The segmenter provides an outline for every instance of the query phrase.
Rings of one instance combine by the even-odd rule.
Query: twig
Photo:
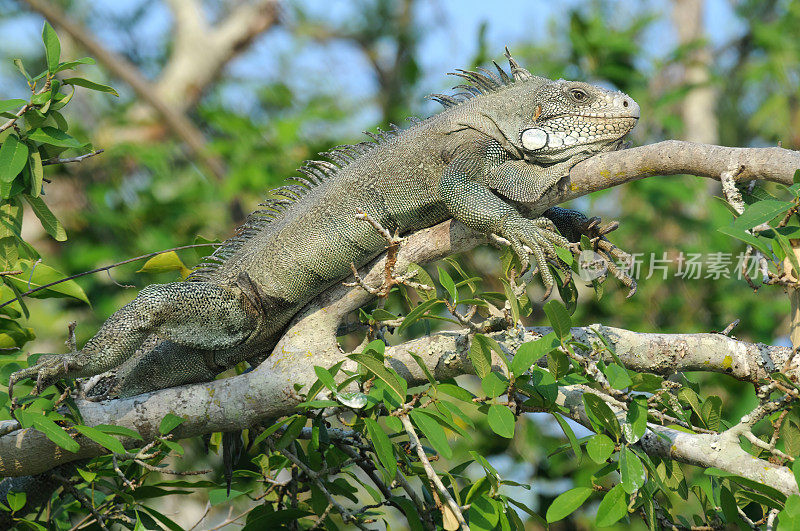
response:
[[[443,497],[449,509],[455,517],[463,531],[469,531],[469,528],[462,513],[460,508],[443,484],[430,463],[408,415],[404,413],[399,416],[412,444],[414,445],[419,459],[429,479]]]
[[[22,106],[16,114],[15,112],[15,117],[10,119],[0,127],[0,132],[2,132],[13,126],[16,121],[26,112],[32,107],[32,104],[26,103],[23,107]]]
[[[128,263],[155,256],[168,252],[192,248],[211,246],[218,246],[218,243],[204,243],[202,244],[195,244],[176,247],[169,249],[146,254],[119,262],[114,264],[86,271],[34,288],[22,293],[16,297],[0,304],[0,308],[19,300],[23,297],[27,296],[39,291],[70,280],[91,274],[108,270]]]
[[[100,154],[104,152],[104,149],[99,149],[92,152],[82,155],[74,157],[68,158],[63,159],[58,157],[42,161],[42,166],[68,163],[81,162],[86,159]]]
[[[346,523],[351,523],[361,529],[368,531],[368,529],[351,513],[344,507],[336,501],[320,479],[319,475],[306,466],[302,461],[289,450],[286,447],[278,451],[286,457],[299,468],[300,468],[307,477],[315,482],[317,486],[327,498],[330,504],[334,505]]]
[[[72,484],[68,479],[57,473],[53,473],[52,476],[55,480],[62,484],[63,488],[69,492],[86,510],[90,512],[97,522],[100,528],[105,531],[109,531],[105,524],[105,517],[95,509],[92,502],[91,502],[79,491]]]

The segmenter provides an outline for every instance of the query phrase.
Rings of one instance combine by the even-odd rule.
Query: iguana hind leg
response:
[[[172,284],[152,285],[144,288],[135,299],[112,315],[93,338],[88,341],[80,351],[46,358],[36,365],[13,373],[8,387],[25,378],[36,378],[39,389],[62,377],[84,377],[99,374],[119,366],[137,351],[148,337],[154,335],[186,348],[207,351],[223,351],[232,349],[246,341],[256,329],[259,322],[259,313],[239,288],[228,288],[205,282],[181,282]],[[176,381],[173,385],[184,383]]]

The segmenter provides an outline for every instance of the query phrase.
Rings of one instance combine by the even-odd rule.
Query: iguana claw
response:
[[[605,272],[595,280],[603,282],[609,272],[630,290],[625,298],[631,297],[636,291],[637,283],[625,270],[620,268],[617,263],[630,263],[631,256],[614,245],[605,236],[619,228],[619,222],[615,221],[602,225],[599,217],[588,218],[580,212],[554,207],[544,213],[547,217],[554,221],[559,231],[572,242],[578,242],[581,236],[586,236],[591,240],[592,248],[582,250],[590,250],[598,254],[605,263]],[[569,247],[576,257],[580,255],[581,251],[580,245],[574,244]]]

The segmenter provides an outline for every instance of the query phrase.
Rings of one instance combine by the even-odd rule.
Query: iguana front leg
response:
[[[510,241],[513,250],[519,256],[524,271],[529,262],[525,245],[529,248],[539,270],[546,291],[545,298],[549,295],[554,284],[554,279],[547,266],[547,257],[556,259],[555,246],[567,247],[569,242],[556,231],[551,221],[544,217],[531,220],[522,216],[516,208],[499,197],[491,190],[496,188],[487,182],[487,164],[479,151],[464,151],[455,157],[444,171],[439,184],[439,193],[453,218],[478,231],[497,234]],[[497,183],[493,170],[489,169],[489,183]],[[501,163],[497,168],[504,167],[508,163]],[[543,181],[542,186],[553,186]],[[540,195],[547,188],[541,188]],[[559,180],[551,177],[552,182]],[[536,185],[530,189],[536,191]]]
[[[49,356],[35,365],[12,374],[9,383],[9,394],[16,382],[26,378],[36,378],[39,391],[61,377],[84,377],[102,373],[120,365],[137,351],[148,337],[155,335],[181,346],[206,351],[222,351],[242,344],[257,329],[259,313],[240,291],[204,282],[180,282],[171,284],[153,285],[144,288],[134,300],[120,309],[107,320],[95,336],[88,341],[80,351],[56,356]],[[173,385],[180,385],[187,375],[172,373]],[[209,363],[213,363],[213,357],[207,357]]]
[[[570,160],[548,166],[541,166],[522,160],[509,160],[492,169],[489,175],[489,186],[511,200],[531,204],[536,202],[549,189],[557,184],[560,179],[567,176],[574,162]],[[629,261],[630,256],[609,242],[604,235],[616,229],[617,225],[612,225],[601,228],[597,217],[590,218],[577,211],[557,207],[553,207],[544,212],[544,218],[551,220],[560,234],[572,242],[579,242],[581,235],[587,235],[593,242],[594,246],[592,250],[600,255],[605,261],[607,271],[611,273],[630,290],[627,297],[633,296],[637,288],[635,280],[623,270],[618,267],[616,263]]]

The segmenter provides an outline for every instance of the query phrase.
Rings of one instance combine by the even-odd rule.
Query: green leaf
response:
[[[768,222],[793,207],[793,203],[788,201],[764,200],[749,205],[745,210],[733,223],[733,227],[743,230],[747,230],[764,223]]]
[[[33,427],[46,435],[49,439],[60,447],[71,452],[77,452],[80,448],[79,443],[72,438],[66,431],[52,420],[44,416],[38,415],[32,415]]]
[[[437,391],[447,394],[457,399],[468,403],[472,403],[472,399],[476,397],[470,392],[460,386],[448,383],[440,383],[436,385]]]
[[[125,427],[113,425],[102,424],[94,427],[104,433],[109,434],[117,435],[131,438],[139,440],[143,440],[142,436],[137,432],[131,429]]]
[[[647,425],[647,402],[646,398],[640,396],[632,400],[630,404],[626,419],[628,424],[631,426],[631,434],[633,439],[626,437],[631,444],[635,443],[644,435]]]
[[[314,371],[318,379],[329,389],[336,392],[337,388],[333,377],[328,370],[323,367],[315,366]]]
[[[96,64],[95,60],[90,57],[84,57],[79,59],[60,63],[54,72],[60,72],[60,71],[73,69],[80,65],[87,64],[92,65]]]
[[[744,231],[746,230],[733,227],[721,227],[716,230],[722,233],[738,239],[751,246],[761,251],[764,255],[768,257],[772,255],[772,250],[765,240]]]
[[[253,447],[257,447],[258,444],[277,431],[283,426],[295,418],[296,417],[292,416],[280,420],[260,433],[253,441],[251,445]]]
[[[457,417],[462,420],[464,424],[474,429],[475,425],[473,421],[467,413],[463,409],[448,401],[444,400],[440,400],[436,405],[437,409],[441,411],[443,410],[449,413],[454,417]]]
[[[404,380],[399,379],[386,368],[381,361],[368,354],[360,353],[348,355],[349,358],[359,363],[381,380],[395,393],[400,403],[405,403],[406,391],[407,388]]]
[[[32,178],[30,191],[30,195],[35,198],[39,196],[42,192],[43,181],[44,179],[44,174],[41,156],[37,149],[29,153],[30,155],[29,165]]]
[[[792,470],[798,487],[800,487],[800,459],[796,459],[793,464],[792,466]]]
[[[275,448],[279,450],[285,448],[290,444],[295,441],[307,423],[306,417],[302,416],[297,416],[289,425],[284,433],[283,433],[275,444]]]
[[[24,67],[24,66],[21,59],[17,58],[16,57],[13,61],[13,62],[26,79],[29,82],[33,81],[31,77]]]
[[[621,434],[621,429],[618,420],[606,402],[596,395],[588,392],[583,394],[583,400],[587,415],[594,428],[598,432],[605,430],[609,431],[618,441]]]
[[[785,503],[786,499],[786,495],[774,488],[754,480],[742,477],[714,467],[704,469],[704,474],[707,475],[728,478],[735,482],[759,492],[760,492],[781,503]]]
[[[162,420],[159,427],[159,432],[161,435],[165,435],[169,433],[179,425],[186,420],[169,412]]]
[[[28,138],[35,141],[59,147],[72,148],[78,149],[84,147],[86,144],[79,141],[68,134],[52,126],[46,126],[34,130],[28,134]]]
[[[547,363],[548,369],[554,378],[558,380],[563,377],[569,372],[571,365],[568,357],[561,349],[553,349],[548,355]]]
[[[549,524],[560,520],[571,514],[585,502],[594,491],[591,487],[576,487],[565,492],[557,496],[548,509],[546,515],[546,519]]]
[[[551,413],[560,426],[562,430],[566,436],[574,453],[576,457],[581,457],[581,452],[580,445],[577,440],[573,431],[566,420],[560,415],[552,411]]]
[[[500,512],[493,502],[484,494],[472,500],[468,511],[469,525],[471,530],[493,530],[500,518]]]
[[[745,523],[741,519],[738,513],[736,500],[728,488],[722,487],[719,493],[721,507],[727,524],[732,525],[737,525],[741,529],[747,529],[750,527],[745,527]]]
[[[520,316],[520,309],[519,302],[509,282],[504,279],[500,279],[504,289],[505,296],[509,303],[512,317],[512,320],[514,324],[518,323]]]
[[[586,446],[587,453],[594,462],[600,464],[605,463],[614,451],[615,447],[614,442],[609,437],[604,434],[596,434],[590,438]]]
[[[436,285],[433,280],[423,267],[415,263],[410,263],[406,271],[415,282],[432,288]],[[434,290],[430,291],[421,289],[415,289],[416,292],[422,300],[436,300],[436,291]]]
[[[450,276],[445,270],[440,267],[437,267],[439,278],[439,283],[446,289],[450,296],[451,300],[457,302],[458,298],[458,294],[457,289],[454,282]]]
[[[379,339],[375,339],[366,345],[362,351],[364,353],[368,353],[372,352],[375,358],[382,362],[384,358],[385,348],[386,345],[383,340]]]
[[[42,39],[45,47],[48,69],[51,74],[56,72],[59,64],[60,55],[61,49],[58,37],[55,31],[49,23],[45,21],[42,33]]]
[[[19,140],[15,134],[9,134],[0,147],[0,181],[7,183],[12,182],[25,166],[28,160],[29,151],[27,145]]]
[[[627,496],[621,484],[617,484],[604,497],[601,501],[598,507],[596,519],[596,525],[599,527],[606,527],[614,524],[627,515],[627,509],[628,503]]]
[[[39,263],[34,266],[29,262],[21,262],[18,268],[24,272],[20,275],[5,276],[6,282],[23,292],[49,284],[67,278],[63,274],[49,266]],[[81,287],[73,280],[68,280],[54,285],[28,296],[35,298],[70,297],[80,300],[89,304],[89,300]]]
[[[24,197],[48,234],[52,236],[57,241],[65,241],[67,236],[64,228],[52,212],[43,201],[41,197],[35,197],[25,194]]]
[[[480,339],[485,336],[476,333],[470,346],[469,356],[477,375],[481,378],[483,378],[491,372],[492,363],[491,362],[491,351],[486,342]]]
[[[116,90],[111,87],[105,85],[81,78],[77,77],[63,79],[62,83],[72,85],[79,86],[93,90],[103,92],[109,93],[115,96],[119,96]]]
[[[183,262],[175,251],[168,251],[156,255],[147,260],[136,273],[146,273],[155,274],[175,271],[179,273],[181,278],[185,278],[192,272]]]
[[[495,398],[502,395],[508,387],[508,381],[498,375],[498,373],[491,372],[482,379],[481,385],[488,398]]]
[[[513,414],[508,407],[497,404],[493,404],[489,407],[488,416],[488,422],[491,429],[497,434],[505,438],[513,438],[515,429],[515,424],[516,420]]]
[[[779,233],[775,233],[775,237],[784,253],[791,263],[792,267],[795,272],[800,271],[800,263],[794,251],[788,238]]]
[[[27,103],[25,100],[19,99],[9,99],[7,100],[0,100],[0,113],[12,111],[15,113],[23,106]]]
[[[226,489],[213,489],[208,492],[209,502],[212,506],[218,505],[225,502],[227,502],[242,495],[246,493],[233,489],[231,489],[229,494]]]
[[[371,317],[376,321],[384,321],[395,320],[399,317],[383,309],[377,308],[371,312]]]
[[[393,450],[393,446],[388,436],[376,421],[370,418],[365,418],[364,420],[369,436],[380,462],[388,472],[390,478],[394,478],[396,474],[397,464]]]
[[[422,524],[423,518],[418,512],[415,504],[407,498],[403,496],[392,496],[389,500],[393,503],[399,506],[405,517],[411,531],[424,531],[424,528]]]
[[[434,376],[426,365],[423,359],[419,356],[413,352],[409,352],[409,353],[421,369],[425,374],[431,385],[436,385],[436,380]]]
[[[82,468],[77,468],[77,471],[82,478],[88,483],[92,483],[95,479],[97,477],[97,473],[86,470],[80,469]]]
[[[559,346],[560,342],[555,333],[548,333],[548,334],[536,340],[523,343],[518,349],[511,363],[511,371],[517,378],[526,371],[540,358]]]
[[[633,383],[629,375],[627,370],[619,365],[612,363],[607,366],[604,372],[611,386],[615,389],[622,390],[628,387]]]
[[[39,116],[46,112],[50,105],[51,101],[52,94],[52,90],[45,90],[47,91],[35,93],[31,97],[31,104],[43,106],[39,110],[40,114]],[[44,119],[43,117],[36,121],[37,126]]]
[[[711,395],[703,403],[701,410],[702,419],[703,419],[708,429],[716,431],[720,428],[721,416],[722,400],[719,396]]]
[[[557,337],[564,340],[570,336],[570,329],[572,325],[570,316],[563,304],[555,300],[551,300],[544,305],[544,310]]]
[[[20,511],[25,505],[26,501],[26,492],[9,492],[7,495],[7,501],[12,512]]]
[[[437,307],[443,306],[443,302],[436,299],[430,299],[422,302],[408,313],[405,317],[402,323],[397,329],[398,333],[405,330],[420,319],[426,313]]]
[[[557,256],[564,262],[568,265],[572,265],[574,258],[571,252],[567,249],[561,246],[555,245],[554,248]]]
[[[95,428],[89,426],[77,425],[74,428],[83,435],[104,447],[114,453],[121,454],[125,453],[125,449],[121,442],[113,436],[105,433]]]
[[[781,531],[785,529],[797,529],[800,525],[800,496],[793,494],[787,499],[784,509],[778,514],[779,525],[777,529]]]
[[[644,484],[646,480],[646,475],[644,467],[638,456],[631,450],[625,446],[620,453],[619,462],[619,468],[621,476],[621,483],[626,493],[632,494],[640,489]]]
[[[452,450],[448,442],[444,431],[436,418],[426,412],[416,409],[409,411],[409,415],[425,437],[439,454],[448,459],[452,458]]]

